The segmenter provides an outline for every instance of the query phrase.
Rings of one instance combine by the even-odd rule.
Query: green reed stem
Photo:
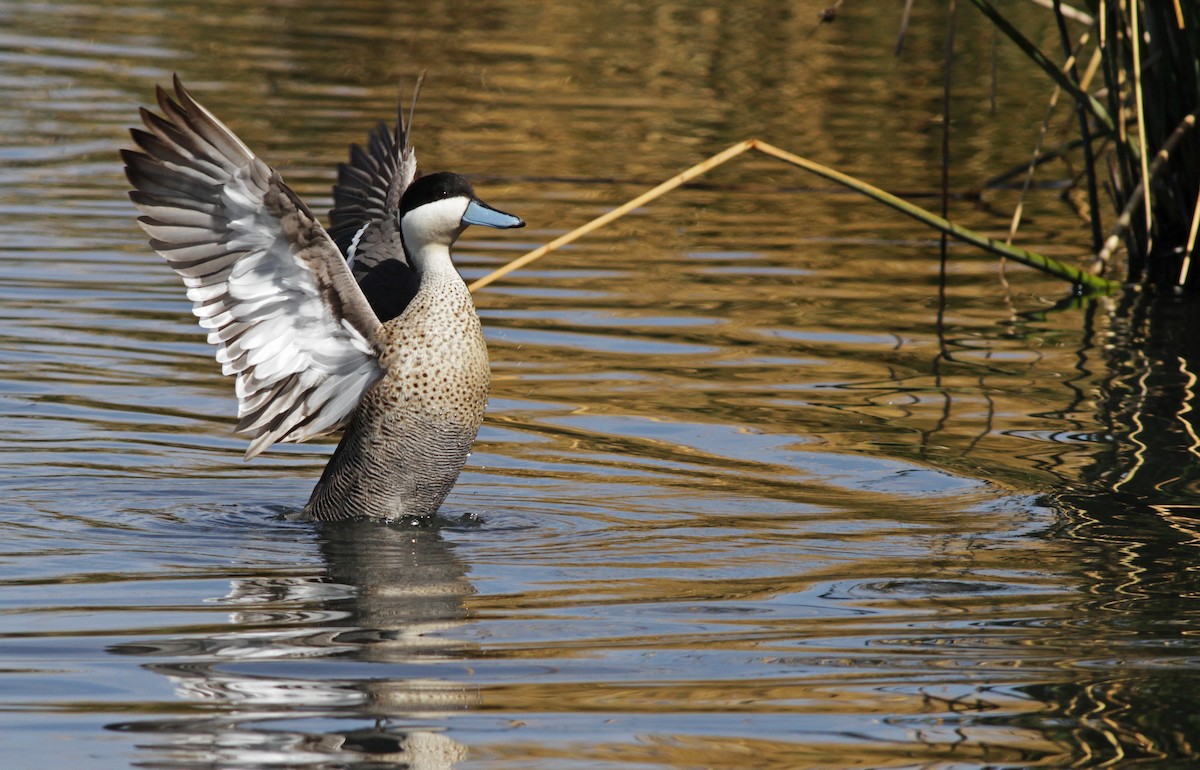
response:
[[[1119,287],[1118,283],[1038,253],[1005,243],[959,225],[858,179],[775,147],[759,140],[751,140],[754,148],[822,177],[846,186],[913,218],[965,242],[1069,281],[1089,293],[1111,293]]]
[[[988,0],[971,0],[982,13],[1002,32],[1020,48],[1022,52],[1051,77],[1064,91],[1070,95],[1100,123],[1111,134],[1114,130],[1114,124],[1108,112],[1101,103],[1089,94],[1083,91],[1073,79],[1051,60],[1031,41],[996,10]]]

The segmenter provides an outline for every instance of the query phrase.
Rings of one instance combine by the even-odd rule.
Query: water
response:
[[[137,111],[174,70],[320,212],[346,145],[394,110],[397,77],[430,68],[414,128],[422,166],[470,173],[485,199],[531,223],[516,233],[468,232],[458,255],[472,280],[734,142],[754,135],[931,204],[938,180],[941,17],[919,3],[904,57],[890,56],[897,21],[848,5],[835,25],[816,26],[818,3],[553,5],[506,0],[477,7],[446,3],[82,4],[13,1],[0,8],[0,401],[0,753],[5,767],[945,768],[1180,765],[1197,753],[1197,598],[1193,326],[1167,323],[1181,309],[1070,302],[1060,284],[955,247],[944,279],[928,231],[765,157],[747,156],[479,293],[495,374],[488,419],[468,468],[433,527],[315,526],[280,519],[303,504],[332,446],[285,446],[243,465],[231,384],[221,378],[177,284],[137,231],[116,154]],[[1045,89],[1023,69],[998,81],[1002,120],[988,117],[990,31],[964,11],[956,82],[954,184],[960,191],[1022,159],[1044,110]],[[1086,234],[1050,189],[1030,197],[1024,238],[1061,258],[1079,253]],[[1014,193],[956,200],[952,214],[972,226],[1003,233]],[[1174,342],[1151,331],[1182,328]]]

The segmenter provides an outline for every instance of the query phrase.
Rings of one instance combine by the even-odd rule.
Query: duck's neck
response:
[[[414,249],[409,250],[408,257],[410,262],[420,276],[423,284],[426,281],[444,280],[450,278],[461,280],[458,273],[453,264],[449,247],[439,243],[425,243]]]
[[[422,282],[459,276],[452,263],[450,247],[466,227],[458,219],[451,224],[431,222],[427,218],[415,217],[411,214],[401,220],[402,243],[409,263],[421,277]]]

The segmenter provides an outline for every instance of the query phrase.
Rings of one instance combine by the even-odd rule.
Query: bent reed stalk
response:
[[[1110,293],[1118,287],[1117,283],[1047,256],[1006,243],[957,224],[856,178],[756,139],[748,139],[737,143],[686,170],[616,208],[556,239],[527,253],[469,285],[470,291],[474,292],[599,228],[650,202],[714,168],[752,149],[852,189],[959,240],[1071,282],[1084,294]]]

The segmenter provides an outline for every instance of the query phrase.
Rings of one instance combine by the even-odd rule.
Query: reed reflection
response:
[[[1039,538],[1064,549],[1025,566],[1063,588],[1062,604],[1048,612],[1033,600],[1014,617],[979,621],[977,628],[1003,631],[1005,639],[1019,639],[1022,673],[1013,689],[1043,704],[1037,712],[996,715],[986,721],[1036,731],[1060,746],[1070,766],[1124,766],[1129,763],[1191,761],[1200,753],[1196,718],[1200,705],[1195,674],[1200,657],[1200,407],[1200,305],[1185,298],[1131,293],[1115,303],[1104,299],[1085,305],[1070,297],[1053,310],[1017,314],[1006,331],[968,334],[938,326],[938,360],[892,380],[844,389],[868,395],[853,413],[877,420],[885,431],[914,433],[920,440],[884,446],[882,450],[967,474],[975,473],[1022,488],[1041,489],[1059,517]],[[988,357],[1011,341],[1010,350],[1036,352],[1040,359],[1022,369],[1011,359]],[[1055,320],[1071,320],[1070,337],[1045,320],[1059,310]],[[1054,409],[1038,410],[1036,404],[1055,404]]]
[[[1200,694],[1194,686],[1195,661],[1200,660],[1200,577],[1195,568],[1200,559],[1200,412],[1196,397],[1200,370],[1200,306],[1177,297],[1147,297],[1141,293],[1128,295],[1115,313],[1111,333],[1082,357],[1102,361],[1103,373],[1096,395],[1096,419],[1105,429],[1094,440],[1090,466],[1064,483],[1064,489],[1051,497],[1064,517],[1061,531],[1053,534],[1078,544],[1081,561],[1078,573],[1086,598],[1077,606],[1077,621],[1067,634],[1064,668],[1076,672],[1071,683],[1035,688],[1053,707],[1055,723],[1073,725],[1067,733],[1080,762],[1111,764],[1197,756],[1195,715],[1200,712]]]
[[[454,678],[462,669],[454,663],[471,651],[442,634],[468,622],[463,598],[474,591],[465,577],[466,569],[437,529],[353,522],[320,526],[317,531],[326,574],[309,579],[263,576],[234,579],[221,602],[231,606],[230,629],[175,638],[111,646],[113,654],[151,657],[145,668],[169,678],[179,699],[193,708],[167,708],[173,716],[111,724],[110,729],[148,734],[138,747],[174,767],[278,765],[322,767],[362,761],[393,763],[415,768],[448,768],[466,755],[465,747],[439,732],[446,714],[475,707],[478,692]]]

